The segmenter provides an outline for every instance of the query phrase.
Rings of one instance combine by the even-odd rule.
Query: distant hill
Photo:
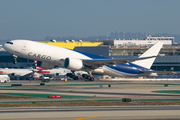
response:
[[[120,32],[116,32],[118,31],[110,33],[107,37],[107,35],[101,36],[97,36],[81,37],[80,39],[84,41],[90,41],[105,40],[110,39],[108,40],[113,39],[127,39],[125,40],[132,39],[137,39],[141,40],[145,39],[146,36],[151,34],[143,33],[136,33],[126,32],[128,33]],[[46,36],[45,40],[47,41],[53,39],[57,40],[58,41],[71,40],[75,40],[75,41],[79,40],[79,38],[79,37],[72,36],[62,37],[58,37]],[[176,41],[179,45],[180,43],[180,35],[171,34],[165,33],[160,33],[162,34],[155,33],[157,34],[153,34],[150,36],[160,36],[171,37],[175,37],[175,43]]]
[[[58,41],[70,40],[74,40],[76,41],[80,39],[83,41],[90,41],[105,40],[120,39],[118,38],[123,39],[127,39],[125,40],[132,39],[137,39],[141,40],[145,39],[145,38],[147,35],[156,36],[174,37],[175,37],[175,42],[179,44],[180,44],[180,35],[171,34],[165,33],[157,34],[159,33],[154,34],[140,33],[123,32],[119,32],[115,31],[117,32],[113,32],[108,35],[101,36],[97,36],[81,37],[81,38],[74,36],[66,36],[68,37],[61,36],[63,37],[57,36],[59,37],[55,36],[46,36],[45,39],[39,40],[35,40],[34,38],[34,41],[48,41],[54,39]],[[6,40],[0,40],[0,44],[2,44],[8,41],[11,41],[8,39]],[[16,37],[15,39],[17,39]]]

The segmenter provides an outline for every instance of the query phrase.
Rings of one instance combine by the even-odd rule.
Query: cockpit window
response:
[[[5,42],[9,44],[13,44],[13,42]]]

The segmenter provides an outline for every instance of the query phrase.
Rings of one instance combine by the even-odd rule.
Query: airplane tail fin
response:
[[[47,69],[43,69],[45,68],[38,67],[37,62],[37,60],[34,60],[35,64],[36,70],[49,70]]]
[[[162,47],[163,43],[162,42],[158,42],[154,45],[140,56],[139,58],[143,57],[156,56],[157,56],[159,52]],[[132,62],[133,64],[141,66],[145,68],[146,68],[150,69],[156,57],[147,59],[141,60],[139,60]]]

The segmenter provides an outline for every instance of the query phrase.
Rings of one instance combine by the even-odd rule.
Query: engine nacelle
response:
[[[66,58],[64,62],[64,67],[71,70],[76,70],[74,71],[78,70],[81,70],[83,67],[83,62],[81,60],[72,58]]]
[[[45,62],[37,61],[37,66],[42,68],[49,69],[53,69],[55,66],[56,65]]]

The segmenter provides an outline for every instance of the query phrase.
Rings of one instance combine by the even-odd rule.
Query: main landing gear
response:
[[[71,78],[75,80],[78,80],[78,76],[75,75],[73,71],[72,73],[67,73],[66,76]],[[89,80],[90,81],[94,81],[94,79],[92,75],[84,74],[82,74],[82,77]]]
[[[90,81],[94,81],[94,79],[92,75],[84,74],[82,74],[82,77],[89,80]]]
[[[78,80],[78,76],[74,76],[76,75],[73,73],[67,73],[66,76],[74,79],[74,80]]]

